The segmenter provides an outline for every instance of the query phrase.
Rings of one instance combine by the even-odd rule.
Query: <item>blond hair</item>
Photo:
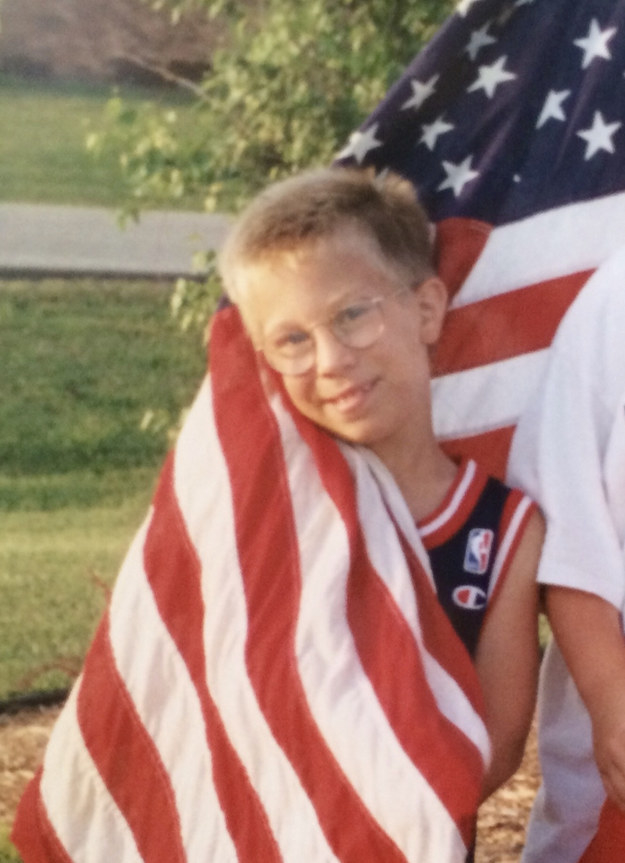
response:
[[[242,300],[241,271],[276,253],[289,252],[328,237],[341,227],[351,227],[373,239],[388,262],[417,282],[434,274],[429,221],[410,183],[397,175],[390,173],[376,177],[369,171],[340,167],[329,167],[306,172],[275,183],[259,194],[240,215],[226,240],[219,258],[219,267],[227,294],[235,304]]]

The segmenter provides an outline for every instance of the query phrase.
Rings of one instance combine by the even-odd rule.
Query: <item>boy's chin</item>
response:
[[[340,429],[326,426],[321,423],[317,423],[318,428],[325,432],[337,440],[355,446],[360,446],[372,448],[373,442],[371,435],[364,430],[354,429]]]

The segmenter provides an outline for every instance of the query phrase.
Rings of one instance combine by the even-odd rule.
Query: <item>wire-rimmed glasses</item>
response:
[[[382,304],[400,294],[411,290],[404,287],[392,293],[381,297],[365,298],[355,301],[340,309],[328,319],[317,323],[307,328],[288,330],[267,338],[260,349],[269,365],[281,374],[288,375],[301,375],[306,373],[314,366],[316,357],[316,347],[313,335],[318,326],[327,328],[340,343],[350,348],[361,349],[369,347],[377,341],[384,331],[385,323]]]

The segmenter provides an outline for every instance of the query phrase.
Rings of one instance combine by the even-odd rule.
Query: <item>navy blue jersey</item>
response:
[[[511,489],[485,472],[473,460],[467,460],[461,466],[455,481],[442,504],[435,513],[418,526],[430,560],[438,598],[457,633],[471,655],[475,654],[482,625],[491,599],[497,586],[505,575],[505,570],[524,528],[532,504],[520,491]]]

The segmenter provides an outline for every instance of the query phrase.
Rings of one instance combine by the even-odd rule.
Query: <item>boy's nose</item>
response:
[[[315,332],[315,366],[318,374],[331,374],[344,369],[353,365],[355,361],[355,350],[344,344],[336,337],[329,327],[319,326]]]

